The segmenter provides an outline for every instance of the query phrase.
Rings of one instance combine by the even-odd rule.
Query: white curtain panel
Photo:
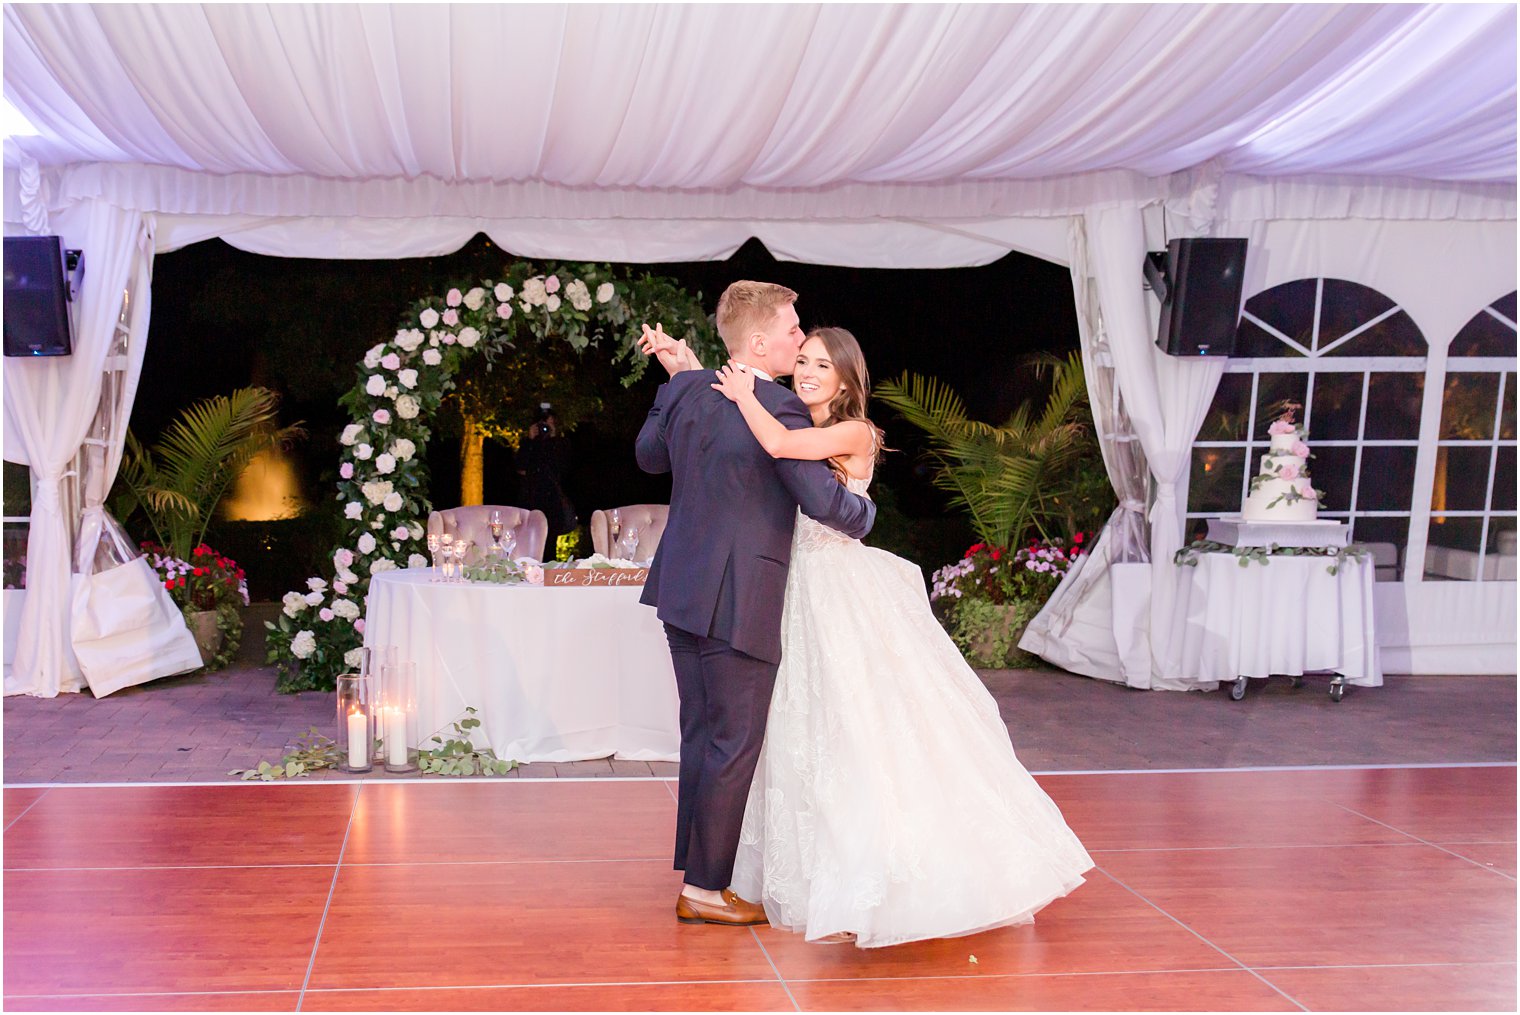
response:
[[[55,214],[51,225],[70,247],[86,250],[86,269],[80,298],[74,307],[75,332],[73,354],[67,357],[11,360],[6,364],[4,394],[4,458],[30,466],[34,492],[28,547],[28,587],[12,671],[5,676],[5,694],[24,693],[48,697],[82,688],[82,676],[71,647],[68,626],[71,573],[72,541],[59,489],[65,472],[79,449],[98,407],[104,363],[112,344],[126,286],[143,227],[142,215],[98,202],[84,202]]]

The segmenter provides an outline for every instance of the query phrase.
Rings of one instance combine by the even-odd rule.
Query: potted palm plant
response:
[[[277,428],[278,395],[266,388],[249,387],[196,402],[182,411],[150,449],[129,430],[125,453],[111,499],[111,511],[123,524],[140,512],[153,538],[143,543],[172,598],[181,608],[210,669],[225,666],[236,652],[243,627],[240,607],[247,604],[247,584],[241,567],[205,544],[205,533],[230,485],[260,452],[287,444],[304,433],[299,423]]]
[[[949,507],[966,510],[978,541],[958,564],[948,565],[935,574],[933,598],[948,631],[973,665],[989,668],[1024,664],[1031,660],[1015,648],[1025,625],[1033,618],[1080,552],[1085,535],[1096,531],[1115,503],[1094,435],[1081,357],[1076,352],[1063,359],[1044,353],[1031,359],[1034,370],[1051,378],[1051,393],[1039,411],[1026,401],[999,427],[969,418],[961,398],[938,380],[905,372],[900,379],[879,383],[873,395],[926,434],[934,485],[950,494]]]

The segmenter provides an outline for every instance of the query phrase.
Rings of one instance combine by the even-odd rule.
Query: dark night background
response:
[[[292,450],[307,501],[325,532],[290,544],[289,555],[325,554],[338,524],[330,495],[337,467],[337,434],[348,419],[335,399],[355,381],[355,365],[369,347],[395,333],[401,309],[414,299],[489,276],[512,257],[479,234],[461,250],[445,256],[390,261],[291,259],[248,254],[215,239],[155,259],[150,337],[131,426],[148,442],[189,402],[255,382],[282,393],[281,423],[303,420],[309,435]],[[837,325],[851,329],[862,343],[874,382],[911,370],[943,380],[962,396],[973,417],[1000,424],[1022,400],[1043,398],[1044,390],[1021,360],[1035,351],[1067,352],[1078,347],[1070,274],[1065,267],[1015,253],[983,267],[933,270],[860,269],[777,261],[753,238],[726,261],[629,265],[636,270],[669,277],[700,297],[710,315],[723,288],[740,277],[775,282],[796,289],[802,326]],[[668,500],[669,479],[644,475],[633,462],[632,443],[663,372],[655,367],[628,390],[599,378],[604,412],[571,434],[574,465],[564,485],[583,523],[596,508]],[[919,457],[920,435],[883,406],[872,412],[895,449],[880,466],[874,494],[883,502],[878,543],[933,569],[958,557],[971,532],[959,514],[946,518],[945,495],[932,487]],[[427,451],[434,506],[459,503],[458,436],[436,429]],[[517,480],[508,446],[486,443],[485,502],[515,504]],[[299,572],[254,583],[254,597],[277,596],[317,564],[312,560],[288,562]],[[249,538],[241,523],[220,536],[223,550],[235,556]]]

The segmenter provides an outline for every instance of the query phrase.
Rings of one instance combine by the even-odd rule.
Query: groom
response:
[[[845,490],[824,462],[773,459],[759,446],[735,405],[712,388],[713,372],[701,369],[678,372],[660,390],[637,440],[637,462],[645,472],[674,474],[669,516],[641,598],[664,623],[680,697],[681,752],[674,869],[686,871],[675,914],[681,922],[746,925],[766,922],[762,906],[740,898],[729,887],[748,793],[764,736],[766,719],[781,653],[780,624],[797,510],[854,538],[865,536],[874,521],[875,505]],[[793,430],[813,425],[803,402],[772,379],[792,373],[803,338],[794,304],[798,294],[779,285],[741,280],[728,287],[719,300],[715,322],[732,360],[756,374],[755,394],[771,414]],[[677,354],[665,348],[659,354],[668,367]]]

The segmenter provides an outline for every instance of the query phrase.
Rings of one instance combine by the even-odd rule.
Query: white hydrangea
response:
[[[498,302],[507,302],[513,297],[514,291],[512,287],[504,282],[496,284],[493,291]]]
[[[409,439],[403,438],[399,438],[391,445],[390,454],[399,461],[406,461],[411,459],[415,453],[416,448],[414,442]]]
[[[295,635],[291,643],[291,652],[298,659],[305,659],[311,656],[316,648],[316,641],[314,633],[310,630],[302,630]]]
[[[359,538],[357,542],[357,546],[361,554],[368,554],[374,551],[376,544],[375,536],[368,532],[364,532]]]
[[[580,311],[589,310],[592,305],[592,300],[588,288],[583,280],[575,279],[566,285],[564,290],[565,296],[574,308]]]
[[[356,603],[348,599],[338,599],[332,605],[333,612],[336,616],[346,620],[352,620],[359,616],[361,611]]]
[[[430,348],[423,352],[423,362],[427,365],[432,366],[436,366],[441,363],[442,355],[438,350]]]
[[[308,579],[307,584],[309,591],[321,593],[326,590],[327,584],[325,580],[318,577]]]
[[[306,594],[304,598],[307,606],[319,606],[324,600],[324,593],[312,591]]]
[[[399,511],[403,504],[403,499],[400,493],[393,492],[384,497],[384,506],[387,511]]]
[[[420,411],[420,404],[414,396],[408,395],[401,395],[395,402],[397,414],[403,419],[411,419],[416,418]]]
[[[597,303],[604,304],[610,301],[615,294],[615,286],[610,282],[604,282],[597,288],[595,296]]]
[[[434,328],[437,324],[440,318],[439,312],[429,307],[423,310],[419,316],[419,320],[423,328],[428,329]]]
[[[340,437],[340,443],[345,446],[353,446],[363,434],[364,431],[362,426],[352,422],[345,427]]]
[[[420,554],[414,553],[409,556],[407,566],[409,569],[426,568],[430,565],[427,558]]]
[[[371,374],[367,380],[365,388],[367,395],[379,397],[385,390],[386,385],[384,378],[377,374]]]
[[[384,346],[383,343],[374,346],[367,352],[363,360],[365,368],[373,370],[378,366],[383,354]]]
[[[351,649],[344,654],[344,662],[346,667],[356,667],[360,665],[363,657],[363,647]]]
[[[360,518],[362,514],[362,506],[357,502],[348,502],[345,507],[345,518],[352,520]]]
[[[367,460],[373,455],[373,449],[371,445],[367,443],[361,443],[355,447],[354,456],[360,460]]]
[[[387,558],[382,557],[375,560],[370,567],[370,574],[375,575],[388,571],[397,570],[398,566],[395,562]]]
[[[529,307],[544,305],[549,297],[545,287],[544,279],[537,277],[526,280],[523,284],[522,294],[524,303]]]
[[[285,594],[282,600],[284,614],[293,618],[306,609],[306,599],[301,593],[293,591]]]
[[[397,377],[402,387],[409,389],[415,388],[418,382],[418,373],[417,369],[407,368],[399,371]]]
[[[548,296],[544,306],[549,313],[557,312],[561,305],[561,299],[559,295],[556,294]]]
[[[459,332],[458,341],[461,346],[465,348],[472,348],[478,343],[480,336],[478,330],[473,327],[466,327]]]
[[[404,351],[412,352],[424,341],[424,335],[419,329],[406,329],[397,332],[394,340],[396,345]]]
[[[391,493],[394,487],[390,481],[370,481],[362,484],[361,491],[370,504],[381,504]]]
[[[395,458],[389,454],[383,453],[375,458],[375,467],[377,472],[382,475],[390,474],[394,471],[396,462]]]

